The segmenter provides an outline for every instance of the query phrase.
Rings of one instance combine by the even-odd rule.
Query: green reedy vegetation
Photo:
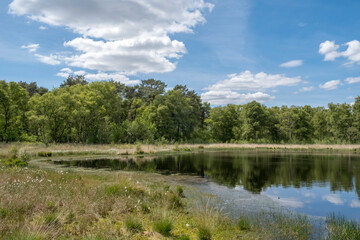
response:
[[[317,235],[312,219],[302,215],[285,212],[244,213],[236,219],[229,218],[205,199],[201,202],[193,203],[190,199],[179,196],[180,192],[186,195],[186,190],[166,180],[164,176],[143,173],[98,171],[94,172],[69,172],[61,170],[42,170],[34,168],[0,167],[0,203],[0,239],[155,239],[270,239],[358,239],[360,235],[360,228],[358,223],[346,220],[341,217],[330,216],[325,220],[327,234]]]
[[[137,86],[126,86],[116,82],[97,82],[87,83],[83,76],[70,76],[60,87],[47,91],[31,84],[0,81],[0,142],[42,142],[47,145],[57,143],[108,144],[133,143],[153,144],[192,143],[317,143],[329,144],[360,143],[360,97],[355,98],[354,105],[329,103],[327,108],[321,107],[297,106],[267,107],[254,101],[243,105],[230,105],[211,108],[209,104],[203,102],[198,94],[189,90],[186,86],[178,85],[171,90],[165,91],[166,83],[152,79],[144,80]],[[175,146],[174,151],[180,150]]]
[[[360,225],[358,222],[350,221],[346,220],[344,217],[340,216],[336,216],[335,214],[332,214],[326,218],[327,227],[329,235],[328,239],[347,239],[351,240],[360,239]]]
[[[123,172],[119,173],[102,171],[92,172],[68,172],[61,170],[42,170],[34,168],[0,167],[0,182],[4,184],[0,185],[0,239],[138,239],[161,239],[166,236],[175,239],[195,239],[198,234],[198,227],[196,223],[200,221],[201,213],[187,204],[187,199],[179,197],[177,187],[168,182],[161,176],[151,174]],[[229,227],[212,221],[211,225],[216,231],[217,236],[242,236],[242,231],[238,230],[234,225],[229,235]]]

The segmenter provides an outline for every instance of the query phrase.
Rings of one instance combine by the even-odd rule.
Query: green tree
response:
[[[267,117],[265,113],[264,107],[259,103],[255,101],[253,101],[243,106],[241,111],[242,121],[243,122],[242,127],[242,134],[244,139],[257,142],[256,141],[263,136],[260,134],[263,133],[265,124],[267,121]]]
[[[27,131],[27,120],[25,114],[27,110],[29,97],[27,92],[17,83],[13,82],[7,83],[4,81],[0,81],[0,134],[1,140],[6,142],[10,141],[21,140],[21,135]]]

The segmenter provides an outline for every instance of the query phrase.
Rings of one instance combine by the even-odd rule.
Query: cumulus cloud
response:
[[[110,74],[106,73],[100,72],[95,74],[91,74],[89,73],[85,74],[85,78],[91,80],[111,80],[122,83],[128,85],[134,85],[140,83],[140,81],[138,80],[131,80],[123,74],[121,73],[112,73]]]
[[[339,195],[335,194],[328,194],[330,195],[326,195],[322,197],[323,200],[327,200],[327,201],[336,205],[343,205],[345,201],[342,199],[341,198]]]
[[[40,26],[39,29],[42,30],[47,30],[48,28],[44,26]]]
[[[350,78],[346,78],[345,80],[348,84],[359,83],[360,81],[360,77],[348,77]]]
[[[48,56],[43,55],[39,54],[34,54],[38,59],[41,63],[42,62],[46,64],[53,65],[58,65],[62,62],[60,62],[60,57],[56,55],[51,54]]]
[[[320,84],[319,87],[326,90],[333,90],[337,88],[339,84],[340,86],[341,82],[340,80],[332,80],[330,81],[329,81],[323,84]]]
[[[312,86],[308,87],[303,87],[298,91],[303,92],[307,92],[315,90],[314,89],[314,87]]]
[[[185,45],[181,42],[169,38],[170,34],[177,33],[191,33],[196,25],[206,22],[203,13],[212,10],[213,5],[202,0],[129,0],[125,1],[111,0],[79,0],[75,1],[69,0],[56,1],[42,0],[31,1],[25,0],[13,0],[9,6],[9,13],[17,15],[24,15],[33,20],[52,26],[63,26],[82,36],[64,43],[64,45],[75,51],[71,56],[63,57],[59,56],[57,60],[74,67],[102,71],[123,72],[127,74],[173,71],[176,67],[174,60],[178,59],[187,52]]]
[[[238,104],[248,102],[254,100],[261,102],[269,101],[274,99],[274,97],[266,93],[267,90],[270,89],[283,86],[292,86],[296,85],[302,81],[300,77],[289,78],[282,74],[269,74],[262,72],[254,74],[249,71],[245,71],[239,74],[230,74],[227,79],[221,81],[204,89],[206,92],[201,95],[202,99],[211,103],[215,105],[220,105],[229,103],[233,103]]]
[[[39,46],[39,44],[31,44],[27,45],[22,45],[21,48],[26,49],[28,49],[29,52],[36,52],[38,50]]]
[[[284,67],[289,68],[301,66],[303,64],[303,60],[293,60],[291,61],[290,61],[280,64],[280,67]]]
[[[181,42],[175,40],[173,41],[167,36],[155,37],[134,38],[116,41],[97,41],[87,38],[78,38],[64,43],[65,46],[74,48],[79,53],[64,59],[68,65],[88,69],[104,71],[116,71],[121,70],[129,74],[133,74],[137,72],[147,73],[154,72],[166,72],[173,71],[176,67],[174,63],[169,60],[169,58],[180,58],[182,53],[186,53],[185,45]]]
[[[342,45],[346,47],[347,47],[345,51],[337,51],[340,47],[340,45],[335,44],[335,41],[326,41],[320,44],[319,51],[320,54],[324,55],[324,60],[327,61],[333,61],[337,58],[342,57],[346,58],[348,60],[347,64],[351,64],[356,63],[360,64],[360,43],[358,40],[353,40]]]
[[[301,82],[301,77],[292,77],[294,78],[287,77],[283,74],[269,74],[262,72],[254,74],[249,71],[245,71],[239,74],[232,74],[228,75],[228,78],[213,85],[205,89],[207,90],[220,91],[229,90],[252,91],[263,91],[268,89],[273,88],[284,86],[294,86]]]
[[[252,101],[254,100],[258,102],[264,102],[275,99],[274,98],[274,97],[262,92],[250,93],[245,93],[245,94],[232,91],[209,91],[202,94],[201,95],[202,100],[210,103],[214,105],[223,105],[232,103],[233,104],[240,104]]]
[[[70,75],[83,75],[87,80],[94,81],[98,80],[99,81],[104,81],[111,80],[122,83],[128,85],[134,85],[140,83],[140,81],[138,80],[131,80],[126,76],[122,73],[106,73],[102,72],[94,73],[86,73],[88,72],[82,70],[78,71],[74,71],[69,68],[63,68],[56,74],[57,76],[66,78]]]

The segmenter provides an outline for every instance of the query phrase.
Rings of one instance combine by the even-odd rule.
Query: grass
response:
[[[326,222],[328,231],[328,239],[332,240],[343,239],[355,240],[360,239],[360,227],[359,223],[353,221],[349,221],[344,218],[345,217],[339,216],[334,215],[336,214],[331,214],[326,218]]]
[[[49,170],[30,167],[22,168],[10,164],[6,165],[2,164],[0,168],[0,223],[0,239],[136,239],[159,239],[166,237],[178,239],[312,239],[314,231],[312,222],[305,216],[297,214],[281,213],[264,213],[257,215],[242,215],[235,221],[229,218],[207,201],[195,205],[188,198],[187,189],[177,185],[164,176],[137,172],[112,172],[97,170],[90,170],[86,171],[56,168]],[[52,153],[52,158],[63,154],[80,155],[90,153],[120,154],[124,152],[134,154],[140,149],[134,145],[107,145],[103,147],[80,146],[76,148],[71,145],[54,145],[47,148],[40,145],[9,144],[5,145],[6,151],[5,156],[22,157],[26,163],[40,152]],[[360,239],[360,229],[358,224],[335,216],[329,216],[326,221],[328,233],[328,239]],[[173,145],[141,145],[140,148],[144,153],[173,151]],[[198,149],[212,149],[216,146],[225,147],[221,145],[183,145],[176,145],[178,149],[190,148],[192,152]],[[0,147],[0,156],[5,151]]]
[[[187,198],[178,196],[178,186],[160,175],[135,172],[118,172],[96,171],[76,172],[60,169],[56,170],[49,170],[34,168],[0,167],[0,229],[0,239],[138,239],[158,239],[162,237],[170,237],[176,239],[196,239],[198,235],[198,223],[207,217],[189,204]],[[215,236],[227,236],[234,237],[243,233],[238,229],[230,221],[231,232],[228,225],[215,223],[210,228],[216,232]],[[182,193],[187,192],[182,187]]]
[[[169,218],[162,218],[154,222],[154,230],[159,233],[163,235],[164,236],[169,236],[171,235],[171,231],[173,228],[173,221]]]
[[[0,158],[5,158],[10,150],[15,146],[20,153],[25,151],[31,156],[37,156],[38,152],[41,155],[45,154],[45,156],[52,155],[52,157],[65,156],[77,156],[100,155],[124,155],[147,154],[158,154],[167,153],[196,151],[213,150],[224,150],[247,149],[262,149],[274,151],[302,150],[311,151],[351,151],[355,153],[359,153],[360,145],[338,144],[233,144],[235,143],[227,144],[177,144],[179,143],[171,144],[108,144],[104,145],[98,144],[97,145],[91,144],[87,145],[77,144],[55,144],[47,146],[41,143],[22,143],[0,143]]]
[[[212,235],[211,231],[208,227],[204,226],[200,226],[198,229],[198,239],[201,240],[210,240],[212,239]]]
[[[124,223],[127,230],[132,233],[141,232],[143,229],[141,221],[131,216],[127,216],[129,217],[126,217]]]

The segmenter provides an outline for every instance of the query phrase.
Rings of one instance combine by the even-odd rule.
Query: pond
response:
[[[158,172],[164,174],[179,174],[183,176],[198,176],[206,180],[202,183],[196,183],[205,191],[216,194],[229,204],[247,207],[246,201],[256,205],[269,205],[270,203],[312,216],[321,218],[333,213],[342,215],[346,217],[360,222],[360,156],[355,154],[287,152],[247,151],[220,151],[216,152],[204,152],[170,155],[147,158],[108,159],[108,158],[85,160],[55,161],[56,164],[89,168],[105,168],[113,170],[120,170]]]

